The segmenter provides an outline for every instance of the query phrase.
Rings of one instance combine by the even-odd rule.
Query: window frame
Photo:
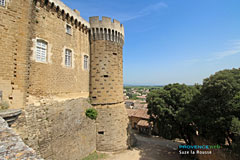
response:
[[[42,39],[37,39],[36,42],[36,47],[35,58],[36,62],[47,63],[48,49],[48,42]]]
[[[66,34],[71,35],[72,35],[72,26],[68,24],[66,24]]]
[[[0,6],[5,7],[6,7],[6,0],[0,0]]]
[[[66,48],[64,54],[64,65],[67,67],[72,67],[73,65],[72,66],[73,56],[73,51],[70,49]]]

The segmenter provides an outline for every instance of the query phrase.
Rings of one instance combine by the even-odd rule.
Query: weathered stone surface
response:
[[[10,126],[13,124],[21,113],[21,110],[19,109],[7,109],[9,110],[4,110],[0,111],[0,117],[2,117],[8,124]]]
[[[84,56],[88,56],[90,60],[90,50],[89,33],[87,29],[90,26],[88,22],[78,15],[68,7],[58,0],[44,1],[36,0],[7,0],[5,6],[0,6],[0,90],[2,93],[1,99],[9,104],[11,108],[23,108],[28,101],[29,95],[38,96],[48,96],[53,95],[71,99],[72,98],[78,98],[82,97],[87,98],[89,94],[89,76],[90,68],[84,69]],[[38,39],[47,42],[47,62],[36,62],[36,43]],[[69,49],[72,51],[71,60],[71,66],[67,67],[65,64],[65,49]],[[66,25],[71,26],[72,34],[66,33]]]
[[[29,148],[15,132],[10,128],[9,128],[7,123],[1,116],[0,118],[0,159],[3,160],[25,160],[29,159],[34,160],[43,160],[43,159],[39,157],[33,149]]]
[[[87,99],[73,99],[68,101],[58,102],[53,101],[51,102],[46,102],[44,101],[38,106],[31,105],[26,107],[21,115],[16,122],[12,126],[20,135],[23,138],[24,142],[34,149],[39,154],[45,159],[54,160],[73,160],[80,159],[86,156],[96,150],[96,126],[95,121],[88,118],[85,114],[86,109],[91,107]]]
[[[30,54],[29,50],[31,43],[31,28],[30,30],[32,13],[31,12],[33,8],[33,0],[7,0],[5,6],[0,6],[0,90],[3,93],[2,100],[8,103],[11,108],[20,108],[24,106],[26,96],[27,86],[27,78],[28,74],[27,69],[29,64],[28,61],[28,57]]]
[[[118,151],[122,150],[127,149],[127,139],[128,139],[127,135],[128,123],[128,119],[124,103],[119,103],[121,104],[109,105],[103,105],[105,106],[97,105],[95,106],[98,112],[98,117],[96,121],[97,125],[97,150],[100,151],[110,151],[110,152],[114,151]]]
[[[70,20],[64,19],[66,15],[62,15],[59,18],[56,11],[54,8],[47,10],[45,5],[43,8],[38,2],[34,7],[33,14],[35,15],[32,20],[33,24],[32,39],[33,44],[31,48],[30,60],[31,66],[29,69],[29,84],[28,91],[30,95],[37,96],[56,96],[70,98],[68,99],[82,97],[87,98],[89,94],[89,73],[90,69],[84,69],[84,56],[88,56],[90,60],[90,54],[89,33],[82,30],[75,26],[74,21],[72,22]],[[46,62],[36,62],[36,46],[37,40],[42,40],[46,42],[48,47],[47,54],[47,58]],[[64,5],[61,1],[57,0],[53,0],[55,5],[59,4],[60,10],[66,11],[68,12],[64,14],[72,14],[76,15],[70,8]],[[65,55],[66,49],[71,50],[71,66],[65,66]],[[71,34],[66,33],[66,27],[67,25],[71,27]],[[84,20],[83,24],[90,24]],[[76,16],[75,18],[80,17],[81,16]],[[44,2],[40,2],[43,3],[44,6]],[[51,3],[47,5],[51,5]]]

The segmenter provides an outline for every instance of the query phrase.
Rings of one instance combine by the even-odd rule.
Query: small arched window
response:
[[[47,42],[46,42],[43,40],[38,39],[37,41],[36,48],[36,61],[39,62],[46,62],[47,58],[47,51],[48,47]]]

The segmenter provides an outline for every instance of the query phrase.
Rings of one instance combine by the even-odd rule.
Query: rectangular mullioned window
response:
[[[36,51],[36,61],[39,62],[46,62],[47,58],[47,42],[46,42],[42,40],[37,40]]]
[[[84,55],[84,69],[87,70],[88,68],[88,56],[86,55]]]
[[[0,6],[5,6],[6,1],[4,0],[0,0]]]
[[[72,51],[68,49],[66,49],[65,52],[65,66],[70,67],[72,66]]]

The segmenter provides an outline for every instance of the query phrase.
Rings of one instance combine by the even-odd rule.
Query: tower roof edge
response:
[[[114,18],[112,22],[112,19],[109,17],[102,16],[102,20],[99,20],[99,16],[92,16],[94,17],[89,17],[89,21],[91,29],[92,28],[102,28],[111,29],[119,32],[123,34],[124,36],[124,28],[123,24],[119,23],[121,22],[115,19]]]

